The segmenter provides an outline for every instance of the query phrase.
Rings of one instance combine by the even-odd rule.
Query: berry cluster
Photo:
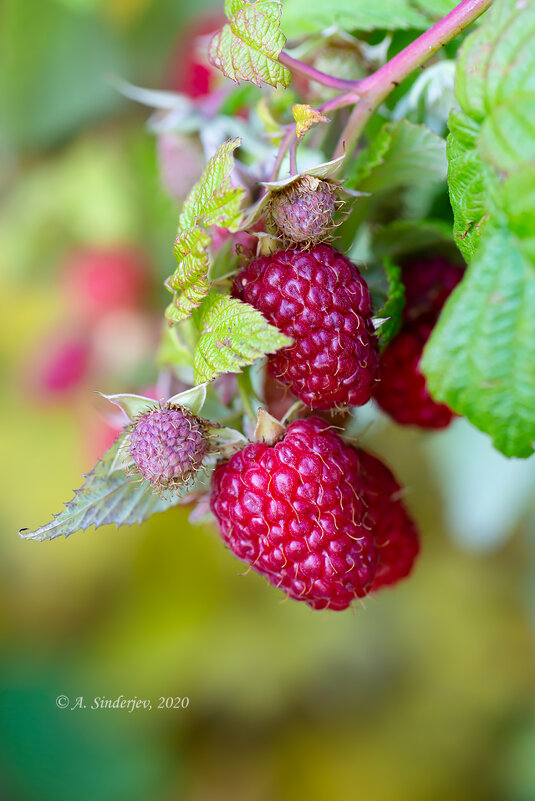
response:
[[[380,407],[401,425],[413,425],[429,429],[438,429],[447,427],[455,415],[446,405],[436,402],[429,393],[424,376],[419,367],[424,347],[437,321],[445,301],[462,277],[463,269],[438,255],[414,260],[404,265],[402,272],[406,299],[401,330],[391,341],[381,356],[379,374],[380,380],[375,387],[374,396]]]

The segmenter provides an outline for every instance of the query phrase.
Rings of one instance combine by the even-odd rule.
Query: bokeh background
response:
[[[153,360],[165,297],[160,280],[170,272],[181,180],[188,165],[194,175],[199,154],[191,140],[168,188],[161,186],[161,158],[176,155],[176,142],[158,139],[145,125],[149,111],[117,92],[117,77],[146,87],[202,94],[206,72],[181,68],[194,36],[214,24],[193,18],[215,10],[207,0],[4,0],[0,13],[1,191],[0,246],[0,357],[1,527],[0,550],[0,797],[9,801],[228,801],[284,801],[363,797],[381,801],[532,801],[535,797],[535,461],[508,461],[494,452],[485,437],[460,420],[444,433],[422,436],[371,414],[362,426],[365,444],[386,457],[409,490],[407,501],[423,532],[423,553],[412,579],[349,613],[318,613],[288,601],[234,559],[211,528],[190,526],[185,509],[173,509],[136,528],[104,528],[48,543],[22,542],[16,530],[43,524],[62,504],[108,443],[111,431],[101,416],[92,389],[113,392],[149,387],[155,380]],[[145,699],[188,697],[188,709],[90,710],[93,698],[120,696]],[[58,709],[58,695],[84,699],[87,709]]]

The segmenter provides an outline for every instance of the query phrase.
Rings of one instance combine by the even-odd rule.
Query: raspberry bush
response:
[[[420,535],[404,501],[404,489],[383,461],[349,436],[377,418],[379,406],[398,424],[440,429],[462,415],[487,434],[505,456],[528,457],[535,447],[535,219],[534,186],[535,126],[533,97],[535,7],[512,0],[492,0],[464,0],[441,17],[449,3],[419,1],[349,6],[340,0],[313,5],[293,0],[225,1],[226,23],[215,22],[211,38],[194,45],[195,75],[173,62],[175,96],[128,87],[129,95],[160,109],[149,123],[157,136],[162,183],[181,203],[174,249],[176,268],[164,283],[171,296],[156,361],[154,384],[175,388],[156,398],[126,392],[107,396],[124,427],[64,510],[46,525],[22,536],[40,540],[107,523],[130,524],[179,503],[195,504],[195,520],[208,509],[230,551],[290,597],[317,609],[344,610],[354,601],[409,576],[420,549]],[[98,274],[81,265],[68,281],[97,320],[102,303],[127,307],[148,289],[134,269],[123,269],[120,257],[113,289],[105,266]],[[336,52],[336,75],[322,70],[326,52]],[[266,413],[268,385],[271,408],[284,409],[282,421]],[[485,15],[459,46],[459,34]],[[421,31],[406,47],[407,31]]]

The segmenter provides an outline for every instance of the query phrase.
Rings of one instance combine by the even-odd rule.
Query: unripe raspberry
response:
[[[272,375],[290,388],[294,394],[311,408],[325,410],[340,406],[360,406],[369,401],[378,371],[378,346],[372,323],[372,305],[366,282],[352,262],[329,245],[321,244],[306,252],[295,250],[280,251],[254,260],[235,279],[233,294],[257,308],[271,324],[293,339],[293,344],[268,357],[268,368]]]
[[[313,608],[346,609],[353,600],[367,594],[375,578],[377,566],[377,554],[363,496],[364,488],[359,476],[359,459],[357,451],[348,445],[320,419],[309,418],[294,422],[287,429],[283,439],[272,446],[261,442],[249,444],[216,469],[212,481],[211,508],[218,521],[221,535],[236,556],[245,561],[293,599],[303,601]]]
[[[130,453],[138,472],[156,488],[164,490],[177,488],[185,483],[200,468],[207,449],[202,424],[196,417],[185,409],[173,406],[165,406],[145,412],[139,416],[132,429],[129,442]]]
[[[375,544],[378,550],[379,562],[376,575],[370,592],[374,592],[384,586],[391,585],[408,576],[412,569],[420,548],[418,533],[415,524],[408,514],[401,499],[401,488],[389,468],[375,456],[359,448],[360,478],[365,488],[369,514],[375,524],[373,528]]]
[[[333,227],[336,204],[336,190],[333,184],[308,175],[303,175],[288,185],[272,193],[269,201],[267,217],[268,223],[279,237],[289,246],[298,244],[309,245],[324,239]]]

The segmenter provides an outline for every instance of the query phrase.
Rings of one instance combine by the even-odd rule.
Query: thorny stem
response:
[[[355,83],[352,91],[339,97],[336,105],[323,104],[322,113],[336,107],[357,103],[341,136],[334,154],[334,158],[351,153],[354,145],[371,115],[396,86],[416,69],[421,66],[442,47],[454,38],[486,11],[493,0],[464,0],[460,4],[373,74]]]

